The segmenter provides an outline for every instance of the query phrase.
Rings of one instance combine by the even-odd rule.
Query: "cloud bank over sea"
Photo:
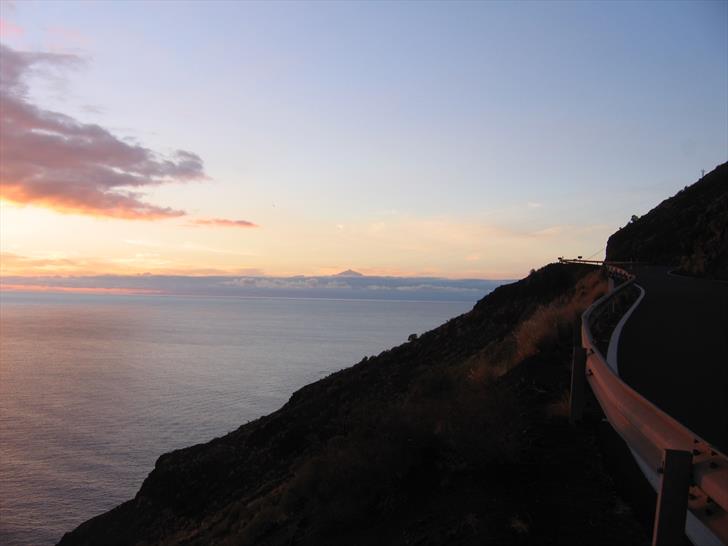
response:
[[[264,276],[180,276],[144,274],[140,275],[56,276],[7,276],[0,278],[0,289],[7,291],[85,292],[90,293],[180,295],[226,297],[264,297],[358,299],[377,300],[476,301],[507,280],[449,279],[431,277],[387,277],[355,275],[272,277]]]

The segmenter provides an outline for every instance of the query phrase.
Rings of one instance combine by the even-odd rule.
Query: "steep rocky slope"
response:
[[[418,338],[300,389],[281,410],[245,425],[221,438],[161,456],[135,498],[79,527],[61,540],[62,545],[100,544],[362,544],[645,543],[646,535],[614,493],[590,433],[570,430],[564,413],[574,319],[604,288],[604,279],[594,269],[552,264],[511,285],[498,288],[467,313]]]
[[[607,248],[607,260],[631,260],[663,265],[676,265],[688,274],[728,280],[728,163],[724,163],[706,175],[693,185],[687,187],[661,203],[647,214],[623,227],[609,238]]]

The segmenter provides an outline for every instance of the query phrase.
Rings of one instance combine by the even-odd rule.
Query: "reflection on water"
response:
[[[472,307],[470,303],[269,299],[227,299],[133,296],[105,296],[2,293],[0,305],[0,544],[50,544],[81,522],[132,497],[161,453],[217,437],[256,417],[279,408],[296,388],[405,340],[410,333],[426,331]]]

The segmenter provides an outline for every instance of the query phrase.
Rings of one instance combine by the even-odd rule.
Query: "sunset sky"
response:
[[[641,214],[728,158],[728,2],[485,2],[481,3],[229,2],[39,2],[1,2],[0,57],[2,103],[0,240],[2,275],[139,274],[323,275],[351,268],[366,274],[513,279],[562,255],[602,256],[607,237],[634,214]]]

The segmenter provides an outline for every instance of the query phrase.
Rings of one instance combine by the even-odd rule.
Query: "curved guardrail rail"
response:
[[[627,443],[645,473],[653,472],[653,478],[659,474],[658,500],[652,544],[679,544],[685,531],[695,544],[728,544],[728,458],[690,430],[658,408],[621,380],[609,366],[605,357],[598,348],[591,332],[592,320],[605,304],[635,281],[635,277],[622,269],[607,264],[609,275],[623,281],[611,291],[592,304],[582,315],[581,344],[585,351],[584,368],[586,379],[611,425]],[[657,486],[656,480],[652,479],[653,486]],[[575,365],[575,373],[580,373]]]

